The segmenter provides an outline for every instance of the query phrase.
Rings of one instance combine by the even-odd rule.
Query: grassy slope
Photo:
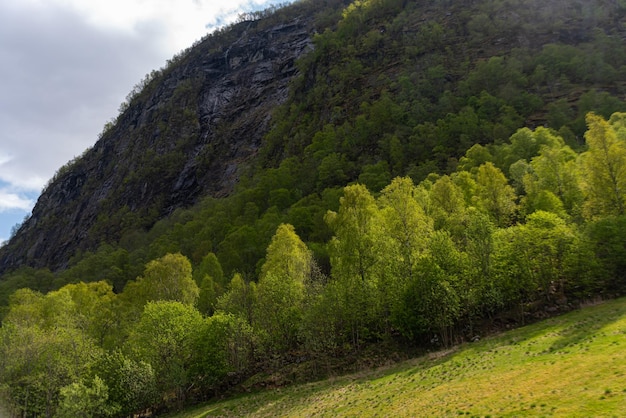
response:
[[[480,341],[463,345],[447,352],[436,353],[388,368],[314,383],[261,392],[202,406],[175,416],[179,418],[196,418],[212,416],[355,416],[531,416],[626,416],[626,297],[591,307]]]

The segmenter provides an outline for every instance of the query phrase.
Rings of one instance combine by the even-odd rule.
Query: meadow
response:
[[[597,417],[626,416],[626,297],[586,307],[567,314],[450,349],[436,352],[388,367],[306,384],[261,391],[203,405],[172,416],[178,418],[233,417],[247,416],[260,417],[339,417],[382,417],[449,416],[496,417],[538,416]]]

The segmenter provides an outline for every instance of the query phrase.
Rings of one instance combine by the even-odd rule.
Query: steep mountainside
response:
[[[453,172],[465,151],[475,144],[503,143],[520,127],[546,125],[557,130],[574,149],[583,145],[584,114],[592,109],[607,117],[614,111],[624,110],[626,67],[624,4],[612,1],[545,1],[533,0],[430,1],[378,0],[351,2],[339,0],[305,0],[274,12],[256,15],[207,38],[171,61],[166,68],[151,75],[134,94],[114,123],[109,125],[92,149],[59,170],[16,235],[0,251],[0,274],[25,266],[63,271],[77,251],[95,251],[103,242],[115,245],[130,231],[146,231],[179,208],[189,208],[205,197],[229,197],[242,179],[233,207],[219,209],[231,217],[214,221],[196,219],[208,228],[202,245],[188,251],[178,237],[166,251],[182,251],[197,264],[208,250],[216,253],[229,274],[235,270],[252,275],[278,222],[291,221],[305,240],[322,243],[329,237],[322,215],[337,202],[337,189],[356,179],[376,192],[397,175],[408,175],[419,182],[432,172]],[[163,254],[162,248],[137,253],[138,264]],[[254,226],[266,215],[267,227]]]
[[[22,265],[60,269],[78,248],[92,248],[101,241],[119,240],[120,223],[136,222],[147,227],[176,208],[192,205],[203,195],[222,196],[229,194],[237,181],[241,164],[257,153],[263,134],[267,131],[272,109],[287,99],[289,82],[297,72],[295,61],[312,48],[312,15],[296,14],[287,20],[273,23],[260,28],[257,21],[244,21],[231,28],[228,34],[237,40],[217,44],[212,37],[200,43],[148,84],[106,131],[92,149],[60,171],[39,199],[30,218],[0,254],[0,272]]]

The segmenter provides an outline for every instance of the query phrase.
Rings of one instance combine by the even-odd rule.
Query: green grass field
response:
[[[174,416],[178,418],[199,418],[219,416],[298,417],[320,416],[381,417],[427,417],[460,416],[484,417],[551,416],[580,417],[626,417],[626,298],[597,305],[472,343],[465,344],[448,351],[435,353],[386,368],[313,383],[260,392],[204,405]]]

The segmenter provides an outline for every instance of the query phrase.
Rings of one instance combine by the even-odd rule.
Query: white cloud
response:
[[[164,52],[160,50],[159,43],[166,34],[145,36],[90,27],[75,11],[47,6],[29,10],[25,1],[21,8],[0,8],[0,81],[0,154],[11,156],[11,160],[0,165],[0,179],[19,187],[40,190],[57,168],[95,142],[98,133],[106,121],[116,115],[117,108],[127,93],[142,76],[164,59]]]
[[[0,189],[0,212],[19,210],[20,211],[30,211],[33,205],[33,200],[19,194],[6,189]]]

